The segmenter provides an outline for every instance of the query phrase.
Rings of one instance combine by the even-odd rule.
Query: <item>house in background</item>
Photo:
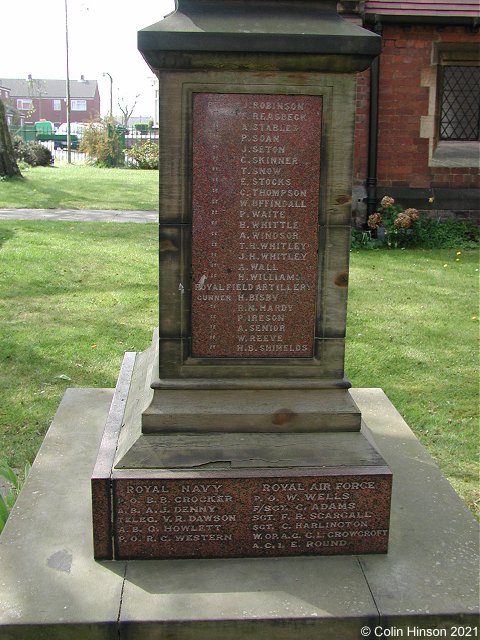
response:
[[[7,87],[2,85],[0,80],[0,99],[4,100],[2,101],[6,101],[9,99],[10,91]]]
[[[9,103],[24,115],[25,123],[33,123],[40,120],[48,120],[58,125],[66,121],[66,81],[51,79],[34,79],[29,74],[28,79],[0,79],[0,85],[9,89]],[[70,80],[71,122],[88,122],[100,118],[100,96],[96,80],[86,80],[82,75],[80,80]]]
[[[18,112],[12,107],[10,99],[10,91],[8,87],[2,85],[2,81],[0,79],[0,100],[2,100],[5,106],[5,110],[7,122],[8,126],[9,125],[13,124],[15,117],[18,121],[20,120]],[[21,121],[20,124],[24,124]]]
[[[353,207],[357,224],[364,223],[368,214],[373,212],[383,195],[391,195],[406,207],[416,207],[435,216],[480,219],[480,39],[479,35],[480,7],[476,0],[366,0],[362,2],[344,0],[340,5],[340,12],[346,17],[379,34],[382,38],[382,53],[369,70],[357,76],[357,96]]]

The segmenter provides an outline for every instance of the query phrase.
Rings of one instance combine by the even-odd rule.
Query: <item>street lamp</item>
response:
[[[108,76],[110,80],[110,117],[113,117],[113,94],[112,96],[113,90],[113,81],[112,77],[108,72],[104,72],[102,77]]]

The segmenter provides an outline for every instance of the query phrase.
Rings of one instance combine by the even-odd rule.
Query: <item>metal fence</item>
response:
[[[18,136],[24,140],[25,142],[34,141],[36,140],[36,132],[35,125],[31,124],[25,125],[9,125],[9,130],[12,137]]]
[[[133,128],[127,128],[125,131],[125,148],[132,148],[133,146],[140,145],[147,143],[159,144],[159,133],[158,129],[148,129],[147,131],[143,131]]]
[[[68,162],[68,150],[63,147],[55,147],[54,141],[38,141],[43,145],[47,147],[50,151],[55,162]],[[87,155],[75,149],[71,149],[71,162],[77,164],[86,163],[88,159]]]
[[[26,142],[37,141],[44,145],[50,150],[55,161],[67,162],[67,151],[66,136],[62,136],[54,135],[50,136],[42,134],[34,124],[26,124],[22,125],[10,125],[9,129],[12,137],[17,136]],[[134,127],[130,128],[119,127],[120,139],[120,144],[123,149],[128,149],[148,143],[159,144],[159,134],[158,129],[150,129],[142,130]],[[83,163],[87,161],[89,156],[79,151],[80,137],[72,134],[71,157],[72,162],[79,163]],[[125,165],[132,162],[125,156]],[[45,139],[52,137],[56,139]]]
[[[66,140],[64,141],[45,140],[39,139],[39,135],[34,125],[11,125],[9,128],[12,138],[16,136],[20,137],[23,141],[28,142],[38,141],[38,142],[50,150],[53,160],[59,162],[67,162],[68,158],[68,153],[66,147]],[[75,163],[85,163],[87,160],[86,154],[78,152],[78,139],[75,140],[74,148],[71,148],[71,161]]]

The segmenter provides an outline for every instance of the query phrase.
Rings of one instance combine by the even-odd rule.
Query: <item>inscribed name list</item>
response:
[[[322,98],[317,96],[304,96],[198,93],[193,100],[192,279],[192,356],[197,357],[268,358],[312,357],[314,348],[315,306],[317,287],[318,220],[319,200],[321,123]]]
[[[226,478],[219,475],[194,479],[116,480],[114,487],[116,510],[113,526],[117,558],[223,557],[322,554],[326,555],[352,553],[386,552],[388,544],[391,474],[387,471],[366,469],[362,475],[321,470],[314,475],[295,474],[278,477],[256,477],[246,474],[236,478]]]

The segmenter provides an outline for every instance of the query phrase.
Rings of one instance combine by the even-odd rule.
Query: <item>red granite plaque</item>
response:
[[[227,478],[220,472],[205,474],[157,472],[155,477],[117,479],[113,481],[115,558],[130,559],[196,557],[225,557],[386,553],[388,545],[391,481],[391,472],[386,468],[333,469],[258,470],[250,472],[231,472]]]
[[[321,121],[322,99],[318,96],[227,94],[197,93],[193,100],[193,195],[192,284],[192,353],[194,357],[270,358],[313,357],[317,271],[317,233],[319,202]]]

